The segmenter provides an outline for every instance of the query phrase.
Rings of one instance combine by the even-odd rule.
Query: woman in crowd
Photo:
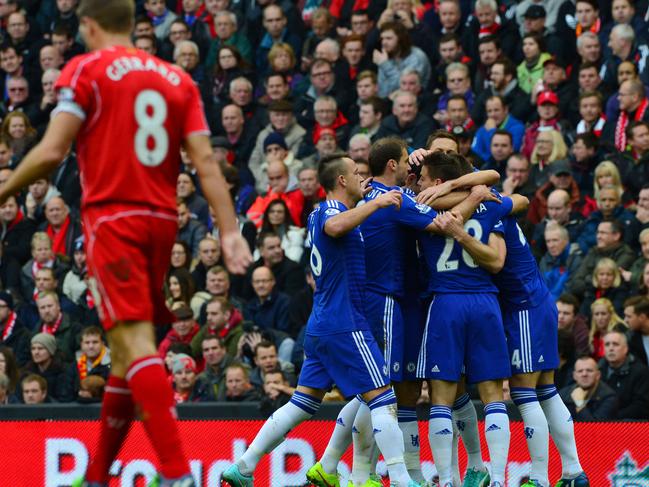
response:
[[[2,135],[10,141],[11,145],[16,161],[20,161],[27,150],[35,139],[37,134],[36,130],[31,125],[29,117],[23,112],[17,110],[8,114],[2,123]]]
[[[536,181],[537,186],[541,186],[548,180],[549,176],[548,166],[558,160],[566,159],[568,153],[568,149],[564,140],[560,132],[551,128],[539,130],[530,161],[532,165],[532,169],[530,178]]]
[[[530,94],[535,85],[542,79],[543,73],[543,63],[552,56],[545,51],[545,43],[543,37],[537,33],[528,33],[523,38],[523,43],[522,47],[524,59],[517,67],[517,77],[519,87],[525,92]]]
[[[607,186],[615,186],[622,201],[625,201],[624,193],[624,189],[622,185],[620,173],[618,168],[613,162],[606,160],[597,165],[594,172],[593,197],[586,195],[584,201],[584,205],[581,211],[584,217],[588,217],[593,211],[597,210],[597,201],[599,197],[599,192],[602,187]]]
[[[300,262],[304,249],[304,241],[306,229],[297,227],[292,224],[288,208],[284,201],[279,199],[270,203],[264,214],[262,223],[261,232],[266,232],[271,231],[277,233],[282,240],[281,244],[286,257],[296,262]]]
[[[174,243],[172,249],[170,261],[170,268],[173,269],[184,268],[188,270],[191,268],[191,264],[192,256],[191,251],[188,244],[183,241],[179,240]]]
[[[618,266],[615,261],[609,258],[602,258],[597,263],[593,272],[591,283],[587,286],[581,308],[581,313],[585,315],[589,315],[591,311],[591,304],[601,298],[607,298],[618,312],[622,314],[624,301],[628,295],[628,288],[622,279]]]
[[[229,103],[229,86],[231,81],[238,77],[243,76],[249,77],[251,73],[249,65],[241,55],[238,49],[232,45],[222,45],[217,52],[217,59],[211,79],[211,93],[214,103],[219,104]]]
[[[600,298],[593,302],[590,307],[592,315],[591,321],[590,340],[592,357],[598,360],[604,356],[604,343],[603,338],[606,333],[612,330],[626,332],[627,327],[622,319],[616,312],[611,301],[606,298]]]
[[[183,267],[179,267],[170,270],[167,279],[165,292],[167,305],[170,309],[174,309],[174,303],[182,302],[189,307],[190,301],[195,291],[195,286],[190,271]]]

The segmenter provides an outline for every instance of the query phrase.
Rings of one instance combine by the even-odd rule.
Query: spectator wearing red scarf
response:
[[[82,233],[80,224],[77,219],[72,217],[68,207],[59,195],[50,199],[45,206],[45,212],[46,222],[42,224],[42,230],[46,232],[52,241],[52,249],[54,254],[72,257],[74,250],[74,242]]]
[[[31,255],[30,242],[32,236],[36,230],[34,223],[25,217],[19,206],[15,196],[10,196],[5,203],[0,208],[0,219],[2,232],[3,256],[17,260],[22,265],[30,259]]]
[[[222,339],[229,355],[233,357],[237,355],[237,350],[239,339],[244,334],[242,326],[243,317],[240,311],[232,305],[228,299],[224,297],[215,297],[206,305],[206,323],[193,338],[191,343],[192,351],[195,356],[199,356],[202,352],[201,348],[202,342],[205,337],[214,336]]]

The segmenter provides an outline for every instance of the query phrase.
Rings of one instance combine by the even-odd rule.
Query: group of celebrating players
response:
[[[425,485],[419,459],[419,432],[415,408],[423,379],[428,382],[431,403],[428,434],[441,487],[460,486],[454,442],[459,434],[470,458],[463,485],[504,487],[510,432],[501,381],[510,376],[511,395],[522,415],[532,463],[529,486],[548,486],[549,429],[561,456],[563,473],[558,485],[580,487],[589,485],[578,459],[572,421],[553,384],[553,370],[557,365],[557,309],[543,282],[528,245],[512,214],[527,204],[522,196],[503,197],[486,188],[499,179],[494,171],[477,172],[457,152],[457,144],[450,133],[432,135],[428,149],[409,154],[401,139],[381,139],[372,146],[369,159],[373,180],[361,181],[354,160],[340,154],[320,160],[318,175],[328,198],[309,216],[310,263],[317,286],[304,344],[306,357],[293,398],[270,417],[242,457],[225,471],[221,480],[232,487],[253,486],[253,472],[261,457],[279,444],[294,426],[316,414],[325,392],[335,384],[350,401],[341,411],[324,457],[306,473],[309,481],[318,486],[338,486],[337,464],[350,443],[355,444],[351,485],[381,485],[372,474],[379,452],[384,456],[392,486],[407,487]],[[163,273],[176,232],[175,186],[182,144],[196,167],[208,202],[215,210],[226,264],[232,273],[243,273],[252,260],[246,242],[240,235],[228,191],[213,156],[197,87],[183,71],[132,47],[130,36],[135,9],[132,0],[82,0],[79,8],[80,32],[91,52],[68,62],[57,85],[59,103],[44,137],[26,157],[0,191],[0,203],[26,185],[54,170],[76,141],[83,191],[84,232],[88,243],[88,266],[99,312],[114,359],[104,396],[99,443],[85,476],[72,484],[81,487],[107,487],[111,466],[138,411],[160,460],[160,473],[152,486],[191,487],[195,484],[182,448],[174,413],[173,395],[155,347],[153,323],[161,321]],[[475,408],[464,390],[464,381],[476,384],[485,409],[485,431],[491,466],[489,473],[482,461]],[[119,77],[111,76],[113,65],[136,67]]]
[[[321,487],[340,485],[336,465],[351,442],[354,448],[350,486],[382,486],[374,471],[379,451],[383,455],[392,485],[406,487],[428,485],[421,472],[416,406],[422,382],[427,380],[431,402],[428,437],[441,487],[504,486],[510,437],[508,413],[503,398],[503,379],[509,379],[511,395],[523,418],[532,467],[526,486],[548,486],[549,430],[560,453],[563,473],[558,486],[586,486],[590,483],[579,462],[571,416],[554,387],[554,370],[558,365],[557,310],[514,214],[527,207],[527,199],[519,195],[503,196],[486,187],[500,180],[496,171],[477,171],[459,154],[452,134],[440,131],[429,137],[429,148],[409,154],[405,143],[397,138],[380,139],[371,146],[369,161],[372,179],[361,181],[353,161],[343,155],[331,155],[320,162],[318,174],[328,198],[310,215],[308,228],[312,270],[316,283],[313,310],[308,323],[304,347],[306,357],[294,397],[267,421],[243,456],[223,474],[223,482],[234,487],[253,485],[253,470],[263,455],[271,451],[293,427],[315,414],[326,391],[334,384],[351,400],[339,414],[333,435],[323,456],[307,473],[308,482]],[[484,405],[485,433],[491,469],[485,467],[481,454],[476,411],[465,389],[465,383],[475,384]],[[457,459],[457,436],[461,437],[468,455],[468,468],[461,483]]]

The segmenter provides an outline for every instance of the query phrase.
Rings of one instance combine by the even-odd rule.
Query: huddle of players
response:
[[[273,449],[294,426],[316,413],[325,391],[335,382],[347,398],[359,394],[342,409],[324,456],[307,472],[307,480],[318,486],[339,486],[336,466],[354,437],[354,460],[351,485],[380,486],[371,476],[371,466],[377,457],[374,440],[385,459],[392,485],[407,487],[425,485],[419,459],[419,435],[415,409],[422,379],[428,381],[430,398],[429,440],[442,487],[460,486],[453,432],[460,433],[470,458],[463,485],[503,487],[510,437],[507,411],[503,402],[502,379],[510,377],[512,397],[522,413],[532,464],[530,485],[548,486],[548,423],[562,459],[562,486],[585,486],[589,483],[578,461],[571,418],[553,386],[553,370],[558,365],[556,308],[542,280],[525,238],[511,214],[525,207],[527,200],[517,195],[502,197],[486,189],[500,178],[495,171],[477,171],[457,153],[457,144],[449,133],[433,137],[428,151],[418,151],[410,157],[421,165],[419,178],[411,172],[405,143],[397,138],[380,139],[371,148],[369,162],[373,177],[361,203],[360,180],[352,159],[330,157],[320,163],[319,176],[328,198],[310,216],[311,265],[317,285],[305,340],[305,360],[295,395],[267,421],[242,457],[223,474],[222,481],[233,486],[252,485],[252,474],[261,457]],[[482,461],[475,408],[461,388],[464,379],[476,384],[485,408],[485,432],[491,460],[491,480]],[[417,199],[432,206],[417,203],[411,190],[418,185],[422,190]],[[395,390],[388,388],[388,374]]]
[[[548,486],[548,422],[562,459],[563,473],[560,485],[589,485],[578,459],[570,415],[557,394],[552,371],[558,366],[556,306],[543,281],[525,238],[512,214],[524,208],[528,202],[517,194],[495,202],[482,184],[495,184],[500,177],[493,171],[474,172],[474,168],[453,149],[453,137],[442,133],[431,140],[430,151],[419,151],[421,175],[413,178],[404,142],[392,138],[379,140],[371,147],[369,163],[373,178],[366,202],[397,187],[405,188],[401,209],[385,208],[374,213],[361,224],[366,259],[366,313],[374,336],[383,347],[386,364],[397,396],[399,425],[404,437],[404,460],[412,479],[423,484],[419,455],[419,433],[415,408],[422,379],[429,381],[430,405],[429,438],[441,487],[460,486],[456,452],[458,433],[463,439],[469,459],[464,485],[504,485],[510,435],[507,411],[503,401],[502,380],[511,376],[511,394],[523,417],[532,463],[529,485]],[[367,421],[358,420],[358,412],[354,428],[354,467],[351,480],[354,485],[373,485],[367,467],[373,459],[363,452],[369,440],[355,438],[372,431]],[[491,483],[481,455],[476,412],[463,387],[464,378],[477,386],[485,411],[485,433],[491,460]],[[420,200],[431,201],[429,188],[445,189],[472,187],[471,192],[451,193],[432,202],[434,208],[453,211],[437,215],[436,211],[413,200],[413,180],[423,191]],[[342,411],[336,426],[342,430],[355,406],[353,401]],[[330,463],[328,450],[319,464]]]

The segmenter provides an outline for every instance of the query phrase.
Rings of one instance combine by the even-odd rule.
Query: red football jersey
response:
[[[71,113],[82,119],[83,124],[77,138],[77,151],[83,191],[82,206],[106,203],[123,203],[149,206],[176,212],[176,182],[179,171],[181,141],[193,134],[209,134],[199,92],[193,80],[181,69],[135,48],[112,47],[76,57],[66,65],[57,83],[58,103],[53,116],[60,111]]]

